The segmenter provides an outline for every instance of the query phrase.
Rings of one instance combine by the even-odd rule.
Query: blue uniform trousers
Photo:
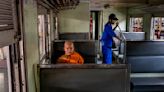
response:
[[[103,59],[103,63],[108,64],[112,64],[112,48],[111,47],[103,46],[102,47]]]

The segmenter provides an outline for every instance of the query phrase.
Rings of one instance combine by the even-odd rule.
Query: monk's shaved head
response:
[[[71,41],[65,41],[64,46],[64,50],[66,55],[69,55],[73,53],[74,51],[74,43]]]
[[[73,45],[74,47],[74,43],[71,41],[65,41],[64,46],[67,45],[71,45],[69,46]]]

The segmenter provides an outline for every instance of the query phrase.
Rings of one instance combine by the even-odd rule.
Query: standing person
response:
[[[83,64],[84,62],[84,60],[80,54],[74,51],[74,43],[71,41],[65,41],[64,46],[64,48],[65,54],[58,58],[57,63],[61,63],[72,64]]]
[[[114,31],[118,25],[118,19],[115,14],[113,14],[113,13],[109,15],[108,20],[108,21],[105,25],[103,34],[101,39],[102,45],[103,60],[103,63],[108,64],[112,64],[112,51],[113,37],[114,37],[121,41],[121,39],[117,36],[116,35],[114,32]],[[112,30],[112,25],[113,25],[116,24],[116,25]]]

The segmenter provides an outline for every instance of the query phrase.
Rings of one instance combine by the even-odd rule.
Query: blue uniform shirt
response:
[[[103,46],[110,47],[111,49],[113,41],[113,37],[116,37],[116,35],[113,30],[112,27],[112,25],[108,23],[106,23],[105,26],[103,34],[101,40]]]

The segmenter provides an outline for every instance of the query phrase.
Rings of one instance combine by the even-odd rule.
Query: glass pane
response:
[[[47,18],[48,16],[48,47],[47,45],[48,49],[47,50],[50,55],[51,47],[51,37],[50,32],[51,34],[50,25],[50,16],[48,14]]]
[[[135,18],[137,17],[133,18],[130,18],[130,27],[129,25],[130,32],[142,32],[143,30],[143,19],[144,18],[140,17]]]
[[[1,92],[5,92],[4,85],[4,72],[3,74],[1,68],[0,70],[0,88]]]
[[[9,49],[7,45],[6,47],[0,48],[0,92],[11,92],[10,87],[11,87],[11,83],[8,83],[9,79],[11,79],[10,73],[9,69],[10,71],[9,67],[10,69],[9,64],[9,60],[10,62],[9,57]]]
[[[40,15],[38,16],[38,20],[39,24],[38,22],[38,29],[39,39],[39,43],[40,57],[40,61],[42,59],[45,54],[45,20],[44,22],[45,18],[44,20],[44,15]]]
[[[162,17],[156,17],[152,18],[152,27],[153,39],[156,40],[164,39],[164,18]]]

